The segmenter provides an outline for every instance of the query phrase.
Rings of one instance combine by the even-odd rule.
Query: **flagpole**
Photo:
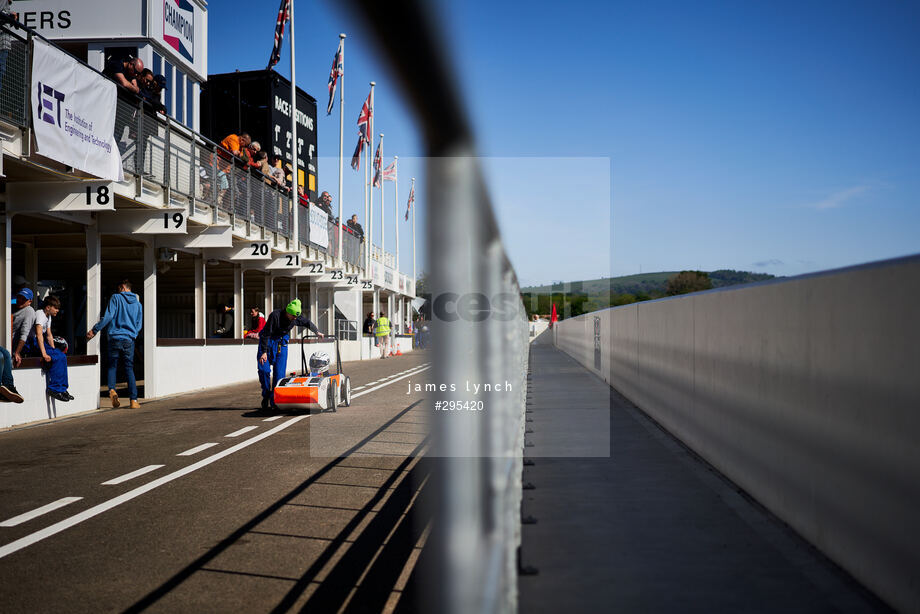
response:
[[[365,182],[364,219],[366,232],[365,239],[365,254],[364,258],[365,276],[370,278],[371,274],[370,269],[370,258],[372,239],[370,232],[369,213],[369,190],[368,157],[366,149],[361,154],[365,159]]]
[[[375,81],[370,81],[371,92],[370,96],[371,102],[371,106],[369,111],[370,115],[369,119],[370,123],[368,135],[370,140],[368,144],[368,153],[367,151],[368,161],[367,167],[369,178],[368,184],[369,186],[369,193],[368,200],[369,204],[368,241],[371,253],[369,263],[373,266],[372,260],[373,242],[373,187],[370,183],[373,177],[372,163],[373,157],[374,121],[375,110],[374,112],[375,100],[374,95]]]
[[[398,229],[399,223],[399,209],[398,186],[398,156],[394,156],[394,171],[395,175],[394,179],[395,199],[394,207],[395,217],[395,264],[396,274],[399,275],[399,233]]]
[[[291,29],[290,44],[291,82],[291,108],[292,160],[293,198],[292,229],[296,251],[300,252],[299,217],[298,170],[296,112],[296,87],[295,54],[294,15],[294,0],[291,0],[289,17]]]
[[[412,209],[412,269],[413,289],[416,281],[416,268],[415,245],[415,206]],[[415,179],[413,176],[412,181],[411,193],[414,197],[414,191]]]
[[[339,206],[338,225],[338,253],[337,257],[339,266],[343,263],[342,256],[343,230],[342,226],[343,218],[343,181],[344,139],[344,44],[346,33],[340,33],[340,37],[342,48],[341,62],[342,70],[342,74],[338,75],[341,82],[340,87],[340,131],[339,154],[338,202]]]
[[[381,220],[381,256],[385,266],[385,214],[384,181],[383,176],[384,162],[383,164],[384,156],[383,143],[384,133],[379,133],[380,141],[379,145],[380,153],[380,187],[380,202],[381,212],[380,216]]]

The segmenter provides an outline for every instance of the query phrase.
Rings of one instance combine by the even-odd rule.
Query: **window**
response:
[[[194,129],[194,118],[195,82],[189,78],[187,81],[188,86],[187,89],[187,105],[185,125],[191,129]]]
[[[173,107],[172,103],[174,87],[173,72],[173,67],[169,62],[164,60],[164,75],[166,79],[167,88],[165,92],[165,104],[167,115],[173,116]]]
[[[173,116],[178,122],[183,123],[184,111],[184,98],[185,80],[184,75],[178,68],[175,72],[175,112]]]
[[[161,74],[162,63],[162,58],[158,53],[154,51],[153,54],[153,61],[151,69],[155,76]]]

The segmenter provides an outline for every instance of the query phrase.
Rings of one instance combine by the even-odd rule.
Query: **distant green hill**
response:
[[[555,292],[566,292],[572,294],[584,294],[590,297],[607,297],[620,294],[633,294],[664,295],[668,278],[678,273],[678,271],[664,271],[609,278],[605,278],[564,283],[558,286],[550,285],[523,288],[521,293],[532,294],[549,294]],[[714,288],[760,281],[774,278],[773,275],[725,269],[709,272]]]

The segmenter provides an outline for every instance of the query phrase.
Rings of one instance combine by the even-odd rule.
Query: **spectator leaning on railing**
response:
[[[141,59],[128,55],[126,58],[120,58],[112,57],[107,63],[105,68],[103,74],[114,80],[118,84],[130,91],[136,94],[140,94],[141,90],[138,84],[138,76],[144,70],[144,65]]]
[[[351,218],[346,222],[347,227],[363,242],[364,240],[364,233],[363,228],[358,222],[358,218],[357,214],[353,214]]]

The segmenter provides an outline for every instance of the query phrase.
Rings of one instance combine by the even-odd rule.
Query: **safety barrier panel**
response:
[[[920,612],[920,533],[915,526],[920,514],[920,446],[920,388],[916,378],[920,355],[920,322],[915,311],[920,301],[920,255],[822,273],[623,306],[579,316],[555,324],[556,345],[605,380],[850,573],[900,611]]]

